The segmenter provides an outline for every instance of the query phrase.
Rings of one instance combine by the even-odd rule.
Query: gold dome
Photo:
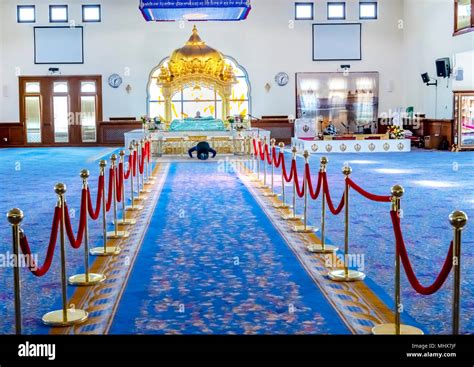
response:
[[[165,83],[172,82],[182,77],[188,77],[194,75],[204,75],[224,82],[229,81],[234,81],[235,77],[232,66],[226,63],[222,53],[210,47],[200,38],[196,26],[194,26],[192,35],[186,43],[185,46],[174,51],[171,56],[167,67],[162,66],[160,77],[160,82]]]

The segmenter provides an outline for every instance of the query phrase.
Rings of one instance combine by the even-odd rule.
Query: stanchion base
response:
[[[346,275],[344,269],[340,270],[337,270],[331,271],[328,275],[329,278],[334,281],[339,282],[349,282],[360,281],[364,279],[365,279],[365,274],[362,272],[353,270],[349,270],[347,276]]]
[[[391,323],[387,324],[384,324],[378,325],[372,328],[372,334],[375,335],[396,335],[396,328],[395,324]],[[424,332],[420,329],[412,326],[401,324],[400,327],[400,335],[424,335]]]
[[[148,189],[142,189],[141,191],[140,189],[140,194],[142,194],[151,193],[152,191]]]
[[[318,253],[323,254],[330,253],[334,253],[338,251],[338,248],[334,246],[330,245],[325,245],[323,249],[323,246],[320,244],[313,244],[306,246],[307,251],[311,253]]]
[[[117,225],[120,226],[125,226],[134,225],[136,224],[136,220],[134,219],[128,219],[122,220],[124,219],[118,219],[117,221]],[[115,225],[115,222],[112,223]]]
[[[295,226],[292,228],[293,232],[300,233],[313,233],[317,231],[318,229],[314,227],[309,226],[299,225],[300,226]]]
[[[86,279],[86,274],[79,274],[69,277],[69,284],[75,286],[89,286],[98,284],[102,282],[106,279],[105,275],[101,274],[89,273],[88,275],[88,279]]]
[[[265,190],[269,190],[270,188],[269,186],[264,184],[261,184],[257,186],[258,189]]]
[[[275,204],[274,203],[273,208],[283,210],[287,209],[291,209],[291,206],[286,204],[280,203],[279,204]]]
[[[107,238],[110,239],[115,239],[128,238],[130,235],[131,234],[127,231],[109,231],[111,232],[107,232]]]
[[[136,198],[138,197],[134,198],[134,203],[140,203],[144,202],[146,198],[144,197]]]
[[[267,193],[262,194],[264,195],[262,196],[267,197],[273,198],[278,197],[281,195],[271,192]]]
[[[140,211],[144,209],[145,208],[141,205],[134,205],[133,207],[131,206],[127,206],[125,210],[128,211]]]
[[[90,254],[94,256],[111,256],[120,254],[122,248],[114,246],[108,247],[105,250],[103,246],[100,247],[93,248],[90,250]]]
[[[292,214],[286,214],[288,215],[283,215],[282,218],[283,220],[290,221],[299,221],[303,219],[301,216],[295,216]]]
[[[64,327],[76,325],[80,324],[84,322],[88,319],[88,314],[86,311],[78,309],[67,309],[67,316],[66,320],[64,319],[63,310],[62,310],[53,311],[46,314],[42,317],[42,320],[45,325],[55,327]]]

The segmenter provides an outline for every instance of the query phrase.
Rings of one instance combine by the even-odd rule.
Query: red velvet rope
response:
[[[254,153],[255,157],[258,153],[257,145],[255,137],[252,141],[253,143]]]
[[[87,189],[88,193],[88,209],[89,215],[93,220],[97,220],[100,214],[100,212],[102,200],[104,194],[105,180],[105,176],[101,175],[98,180],[98,189],[96,201],[96,209],[93,208],[92,203],[91,196],[89,188]]]
[[[135,149],[133,152],[133,163],[132,165],[133,177],[136,177],[137,175],[137,152]]]
[[[272,150],[273,166],[274,164],[275,168],[279,168],[281,164],[282,159],[284,159],[284,155],[283,152],[281,152],[278,154],[276,154],[276,148],[274,147],[273,146]]]
[[[150,155],[151,149],[150,141],[147,140],[145,144],[146,150],[146,152],[147,162],[150,163],[150,159],[151,153]]]
[[[297,195],[301,198],[303,198],[305,193],[304,182],[303,183],[301,189],[300,188],[299,181],[296,164],[296,160],[293,160],[292,163],[293,177]]]
[[[318,174],[318,179],[316,192],[315,192],[313,187],[310,169],[309,164],[306,164],[306,169],[305,167],[306,172],[307,182],[308,191],[310,196],[313,200],[317,200],[320,194],[323,180],[321,171]]]
[[[106,207],[106,211],[109,212],[111,208],[113,200],[113,185],[115,178],[115,169],[111,167],[109,170],[108,192],[107,196]]]
[[[116,178],[116,188],[117,202],[119,202],[119,204],[122,200],[122,192],[124,180],[123,163],[124,162],[120,162],[118,166],[118,174]]]
[[[332,213],[332,214],[336,215],[340,214],[343,208],[344,208],[345,200],[345,191],[344,193],[339,204],[337,208],[335,208],[331,197],[327,179],[327,175],[324,171],[324,173],[322,173],[323,177],[323,189],[328,205],[328,207]]]
[[[288,176],[286,168],[286,165],[284,157],[282,159],[282,173],[284,177],[284,180],[289,183],[290,182],[293,180],[294,171],[292,166],[296,164],[296,162],[293,158],[290,171],[290,175]]]
[[[408,279],[411,285],[415,290],[417,292],[423,295],[431,295],[438,291],[443,285],[447,279],[452,268],[453,264],[452,257],[453,259],[453,243],[452,241],[443,266],[438,276],[432,285],[425,287],[420,284],[416,276],[409,259],[401,229],[400,219],[397,212],[392,210],[391,213],[391,217],[396,240],[397,252],[401,259]]]
[[[366,191],[356,184],[352,179],[348,177],[346,182],[347,182],[349,186],[359,193],[361,195],[370,200],[377,202],[391,202],[392,198],[391,196],[384,196],[372,194]]]
[[[270,165],[272,165],[273,161],[273,159],[271,155],[270,156],[269,148],[268,144],[265,144],[265,151],[267,163]],[[272,149],[272,153],[273,155],[274,148]]]
[[[44,263],[40,268],[34,261],[28,241],[27,236],[21,231],[20,238],[20,248],[24,255],[28,257],[28,263],[29,269],[35,276],[40,277],[46,274],[49,270],[51,266],[56,244],[58,231],[61,220],[61,208],[56,207],[54,213],[50,236],[50,239]]]
[[[123,174],[124,179],[129,179],[132,170],[133,158],[133,154],[130,154],[128,160],[128,167],[127,172],[124,172],[124,176]]]
[[[87,215],[87,209],[86,205],[87,195],[87,189],[83,188],[82,191],[81,205],[80,214],[80,219],[78,229],[77,237],[75,237],[72,227],[68,207],[66,202],[65,204],[65,230],[71,246],[75,249],[79,249],[83,241],[85,230]]]
[[[139,160],[139,170],[140,174],[143,174],[144,170],[145,154],[145,148],[143,147],[141,147],[141,156]]]
[[[262,147],[262,143],[260,140],[258,143],[258,154],[260,158],[260,159],[262,162],[265,158],[265,152],[263,148]]]

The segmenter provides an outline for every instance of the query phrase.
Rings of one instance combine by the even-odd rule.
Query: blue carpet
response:
[[[257,334],[346,334],[348,330],[265,215],[246,188],[233,173],[220,172],[218,164],[173,164],[131,275],[110,331],[113,334]]]
[[[18,207],[24,211],[25,217],[22,225],[29,239],[33,252],[37,252],[40,264],[43,262],[49,238],[53,211],[56,204],[56,195],[53,189],[56,182],[64,182],[67,186],[66,200],[71,211],[73,226],[77,229],[82,181],[79,176],[80,169],[90,169],[90,186],[93,199],[96,195],[97,179],[99,170],[98,163],[99,159],[108,159],[115,149],[107,148],[23,148],[21,149],[0,149],[0,221],[1,255],[11,251],[11,228],[6,219],[6,213],[13,207]],[[41,316],[45,313],[61,307],[59,249],[57,248],[51,269],[43,278],[34,277],[27,269],[21,269],[22,289],[23,332],[27,334],[48,333],[51,329],[42,326]],[[13,272],[11,267],[0,267],[0,334],[10,333],[14,332],[13,283]],[[67,245],[67,254],[68,276],[83,271],[83,251],[73,250]],[[91,245],[101,243],[101,222],[89,221]],[[76,288],[68,287],[70,297]]]
[[[471,314],[474,307],[474,224],[474,154],[467,152],[460,153],[417,151],[410,153],[392,154],[388,153],[368,154],[329,154],[328,176],[332,190],[333,200],[338,203],[343,191],[343,176],[340,169],[347,161],[353,168],[352,178],[366,190],[383,195],[390,195],[390,187],[400,183],[406,191],[401,203],[404,213],[402,226],[409,254],[416,273],[422,284],[427,285],[432,283],[439,272],[446,256],[452,236],[448,215],[454,210],[459,209],[465,211],[472,221],[463,233],[462,272],[462,314],[461,322],[463,333],[474,333],[474,319]],[[350,210],[351,216],[350,239],[351,253],[364,255],[365,271],[369,278],[368,285],[378,284],[372,288],[382,299],[393,299],[394,287],[394,236],[389,214],[390,205],[370,202],[352,191]],[[452,275],[437,294],[430,296],[417,295],[402,272],[402,302],[407,313],[430,334],[451,333]],[[344,243],[343,214],[338,217],[327,214],[327,237],[342,249]],[[309,222],[319,226],[320,214],[320,201],[310,204]],[[319,155],[312,155],[310,162],[312,171],[315,175],[319,169]],[[302,172],[303,160],[298,158],[298,171]],[[277,179],[277,192],[282,189]],[[291,200],[291,187],[288,191]]]

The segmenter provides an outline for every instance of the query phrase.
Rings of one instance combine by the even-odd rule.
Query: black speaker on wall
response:
[[[437,60],[436,61],[437,76],[439,77],[446,78],[449,78],[451,74],[451,68],[450,59],[448,58],[441,58]]]

